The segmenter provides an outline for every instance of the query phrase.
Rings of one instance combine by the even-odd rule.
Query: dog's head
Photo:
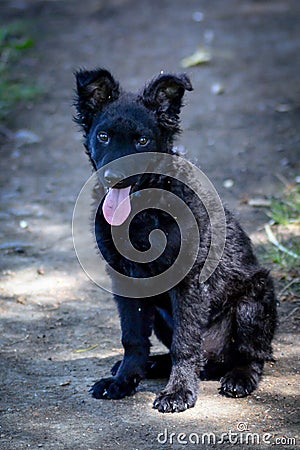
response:
[[[180,131],[180,122],[179,115],[185,90],[191,91],[192,87],[189,78],[184,74],[177,75],[167,74],[162,74],[148,84],[141,93],[137,94],[126,93],[120,88],[119,84],[107,70],[100,69],[91,71],[80,70],[76,74],[76,103],[77,115],[74,120],[80,124],[84,132],[86,150],[94,168],[97,170],[108,164],[125,156],[141,152],[171,152],[174,138]],[[123,224],[130,212],[130,205],[129,194],[133,181],[126,177],[126,168],[115,169],[110,164],[110,168],[104,171],[101,180],[103,184],[109,191],[104,202],[103,212],[106,219],[109,223],[116,225],[112,218],[118,206],[122,203],[123,207],[119,208],[121,217],[119,221]]]

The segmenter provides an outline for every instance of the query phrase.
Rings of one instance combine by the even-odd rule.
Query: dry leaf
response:
[[[207,49],[204,47],[199,47],[196,51],[196,52],[189,56],[181,60],[181,65],[184,69],[185,68],[191,67],[210,62],[212,58],[211,52]]]
[[[17,303],[19,304],[26,305],[27,303],[27,298],[25,296],[21,296],[17,298]]]
[[[95,344],[95,345],[88,347],[84,349],[79,349],[75,350],[75,353],[81,353],[89,351],[94,349],[99,346],[97,345],[99,344]]]
[[[71,384],[71,380],[68,380],[59,384],[61,386],[67,386]]]
[[[249,199],[248,202],[249,205],[255,207],[270,207],[271,205],[271,201],[267,199],[261,198],[251,198],[253,199]]]

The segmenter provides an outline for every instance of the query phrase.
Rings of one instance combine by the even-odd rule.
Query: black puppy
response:
[[[250,241],[230,212],[226,211],[226,243],[222,257],[216,269],[206,282],[199,284],[199,274],[208,251],[211,235],[208,215],[203,205],[189,188],[175,179],[147,173],[126,179],[126,175],[107,169],[102,179],[105,188],[110,188],[96,215],[95,228],[98,246],[110,267],[130,277],[140,278],[151,277],[165,270],[174,263],[180,249],[180,235],[175,219],[160,209],[151,208],[138,213],[130,224],[130,238],[134,247],[143,253],[149,246],[148,235],[158,227],[168,237],[166,250],[154,261],[144,263],[128,260],[116,250],[111,233],[112,228],[120,226],[129,216],[131,207],[129,194],[149,188],[160,188],[174,193],[188,203],[198,223],[201,238],[196,261],[189,273],[175,287],[160,295],[137,298],[115,295],[121,321],[124,358],[112,368],[112,376],[98,381],[91,390],[94,397],[116,399],[132,394],[142,378],[170,375],[167,387],[155,398],[154,405],[160,412],[180,412],[195,405],[200,378],[221,377],[221,394],[233,397],[243,397],[251,393],[257,386],[263,371],[264,362],[271,359],[272,352],[271,343],[276,325],[276,302],[272,281],[267,270],[260,267],[253,253]],[[191,91],[192,87],[187,75],[162,74],[148,84],[140,94],[136,95],[124,92],[108,71],[100,69],[92,71],[77,71],[76,122],[80,124],[84,132],[86,150],[95,171],[123,156],[144,152],[172,153],[174,138],[179,131],[179,115],[185,90]],[[171,352],[167,355],[150,357],[150,338],[152,330]],[[123,205],[118,218],[113,216],[122,200]]]

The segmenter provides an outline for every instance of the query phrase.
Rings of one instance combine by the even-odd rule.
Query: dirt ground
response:
[[[0,448],[4,450],[39,449],[132,450],[212,448],[265,449],[272,447],[294,449],[299,448],[299,410],[297,404],[299,389],[299,301],[285,301],[280,304],[280,324],[274,344],[275,364],[267,364],[264,378],[256,392],[246,399],[228,399],[218,395],[218,382],[202,382],[196,407],[181,414],[163,415],[151,408],[155,393],[163,387],[165,380],[143,381],[135,396],[118,401],[102,401],[91,398],[88,391],[95,380],[108,375],[110,367],[121,357],[120,330],[115,306],[110,294],[100,289],[87,278],[77,261],[72,243],[71,222],[76,197],[91,171],[81,143],[81,137],[72,121],[73,71],[79,67],[93,68],[99,66],[109,68],[128,90],[136,90],[162,70],[179,72],[181,59],[193,53],[199,45],[206,45],[212,56],[210,63],[187,69],[195,90],[187,95],[183,118],[184,132],[179,142],[187,149],[187,157],[201,168],[213,182],[224,200],[235,210],[245,228],[257,244],[267,217],[264,209],[249,206],[245,199],[275,195],[281,190],[283,177],[292,182],[299,173],[299,140],[300,4],[298,0],[214,0],[172,0],[92,0],[78,1],[2,0],[0,4],[0,24],[18,18],[29,22],[37,44],[15,70],[20,70],[45,91],[43,98],[17,110],[13,118],[11,132],[1,128],[1,192],[0,223],[1,288],[0,293],[1,329]],[[220,96],[213,92],[213,85],[220,83],[225,92]],[[153,352],[160,352],[164,349],[154,339]]]

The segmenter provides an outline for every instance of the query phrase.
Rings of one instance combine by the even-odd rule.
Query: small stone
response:
[[[17,247],[14,249],[15,253],[22,254],[23,254],[25,253],[25,249],[21,247]]]
[[[172,149],[172,153],[176,154],[177,155],[185,155],[186,153],[186,148],[182,145],[177,145],[179,146],[174,146]]]
[[[209,29],[208,29],[204,31],[204,39],[207,44],[211,44],[213,42],[215,35],[214,31]]]
[[[280,162],[283,167],[287,167],[289,164],[289,160],[286,158],[282,158]]]
[[[275,111],[283,113],[284,112],[288,112],[292,110],[293,108],[291,104],[278,104],[275,109]]]
[[[223,187],[228,188],[229,188],[233,187],[234,183],[235,182],[231,179],[228,179],[223,182]]]
[[[202,22],[204,18],[204,14],[200,11],[195,11],[192,16],[193,20],[193,21],[198,22]]]
[[[19,150],[14,150],[16,151],[13,151],[12,155],[11,155],[13,159],[15,159],[19,158],[21,154]]]
[[[25,129],[20,129],[15,133],[14,137],[17,143],[17,146],[20,147],[24,145],[40,143],[41,142],[41,138],[36,134],[29,130]]]
[[[215,95],[220,95],[224,93],[225,91],[224,86],[220,83],[214,83],[211,87],[211,92]]]
[[[19,223],[20,228],[24,229],[28,228],[28,224],[25,220],[21,220]]]
[[[10,270],[4,270],[2,273],[3,276],[15,276],[16,274],[16,273]]]

